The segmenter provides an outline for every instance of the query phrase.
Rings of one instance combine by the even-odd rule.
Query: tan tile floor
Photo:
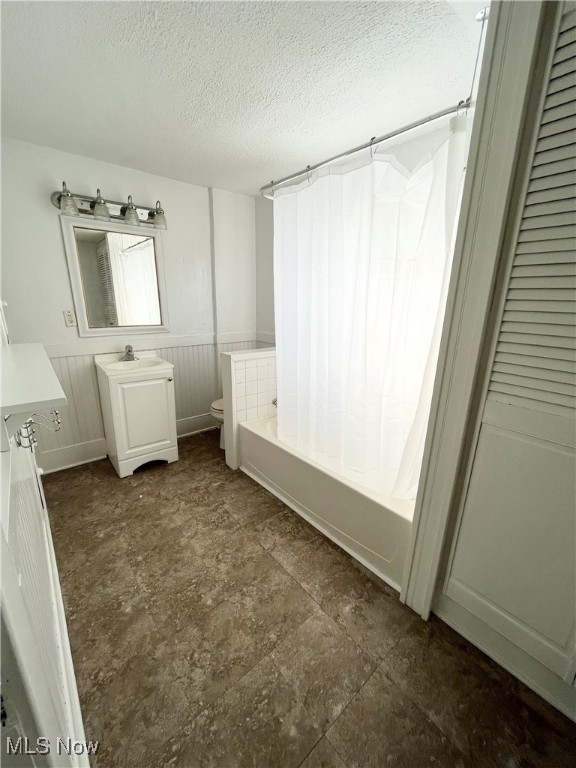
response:
[[[405,768],[434,767],[559,768],[576,765],[576,726],[538,698],[438,620],[425,623],[399,602],[397,594],[361,569],[354,561],[246,476],[226,468],[215,433],[206,433],[180,441],[180,461],[120,480],[109,463],[102,461],[47,476],[45,484],[87,737],[102,742],[95,764],[99,768],[245,768]]]

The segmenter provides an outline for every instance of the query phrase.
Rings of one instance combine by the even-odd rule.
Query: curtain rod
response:
[[[358,152],[375,146],[383,142],[430,122],[460,111],[469,109],[471,105],[471,96],[466,99],[461,101],[455,106],[442,110],[390,133],[377,138],[375,137],[368,142],[349,150],[345,151],[326,160],[320,162],[312,166],[308,166],[303,170],[285,177],[277,181],[272,181],[268,184],[260,188],[260,192],[264,197],[266,192],[282,185],[287,182],[310,173],[330,163]]]

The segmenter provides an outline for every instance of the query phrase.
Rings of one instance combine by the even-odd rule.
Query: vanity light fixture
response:
[[[129,196],[127,202],[114,201],[103,198],[98,188],[96,197],[72,192],[67,188],[66,182],[63,182],[62,189],[51,193],[51,202],[63,215],[72,216],[85,216],[102,221],[120,221],[132,226],[152,226],[158,229],[167,229],[165,214],[159,200],[154,208],[133,202],[132,196]]]
[[[137,208],[134,204],[131,195],[129,195],[127,204],[124,208],[124,219],[125,223],[134,226],[138,226],[140,223],[140,219],[137,212]]]
[[[100,189],[97,189],[97,196],[94,202],[90,206],[93,212],[94,219],[105,221],[110,221],[110,213],[107,206],[105,201],[101,195]]]
[[[148,221],[154,224],[154,228],[167,230],[167,224],[165,215],[164,211],[161,206],[160,201],[157,201],[155,209],[150,211],[148,217]]]
[[[59,196],[58,205],[63,214],[71,216],[79,216],[79,211],[73,196],[67,188],[65,180],[62,184],[62,190]]]

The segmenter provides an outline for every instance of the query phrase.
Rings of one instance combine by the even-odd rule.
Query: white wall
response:
[[[210,226],[207,189],[35,145],[3,138],[2,145],[2,213],[3,297],[8,303],[6,315],[13,342],[41,342],[48,345],[78,340],[77,329],[65,327],[62,311],[73,307],[73,303],[57,209],[50,203],[50,192],[60,189],[63,178],[72,191],[94,194],[99,186],[106,198],[124,201],[130,193],[136,202],[153,205],[159,198],[167,214],[168,229],[163,235],[166,286],[171,335],[209,334],[213,333],[213,318],[211,278]],[[26,302],[19,300],[24,294],[29,298]]]
[[[213,202],[215,274],[215,297],[217,309],[217,334],[243,333],[255,334],[256,324],[255,205],[254,198],[216,189],[212,190]]]
[[[259,196],[255,202],[256,242],[256,323],[257,339],[274,343],[275,324],[274,319],[274,288],[273,265],[273,201]]]
[[[218,352],[222,350],[256,347],[255,230],[254,200],[249,197],[215,190],[212,216],[209,189],[10,139],[2,139],[2,298],[8,303],[5,309],[11,343],[40,342],[46,346],[70,402],[63,411],[62,431],[55,436],[38,431],[41,465],[51,470],[104,454],[104,439],[92,354],[121,350],[129,342],[137,349],[155,349],[174,363],[179,435],[212,425],[208,406],[220,391]],[[64,178],[71,190],[94,195],[98,186],[106,198],[124,201],[130,193],[137,203],[153,205],[158,198],[166,211],[168,228],[162,235],[169,333],[142,336],[83,338],[64,324],[63,311],[74,307],[57,208],[50,203],[50,193],[60,188]]]

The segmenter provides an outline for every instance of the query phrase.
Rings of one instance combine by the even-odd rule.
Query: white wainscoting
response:
[[[60,409],[62,424],[59,432],[51,433],[41,427],[37,428],[38,448],[37,461],[46,473],[102,458],[106,455],[105,438],[93,354],[63,356],[64,349],[54,350],[51,361],[68,399],[68,405]],[[159,346],[164,339],[152,339],[147,347],[156,351],[159,356],[174,364],[177,429],[179,437],[213,427],[215,423],[209,413],[211,401],[221,396],[220,353],[270,346],[254,339],[217,344],[196,344]]]

